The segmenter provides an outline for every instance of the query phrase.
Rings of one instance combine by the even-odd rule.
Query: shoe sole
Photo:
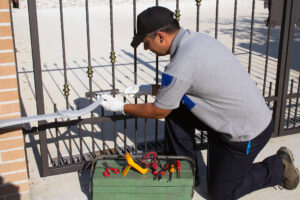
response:
[[[291,188],[285,188],[288,190],[292,190],[296,189],[299,184],[300,178],[300,174],[299,169],[294,166],[294,170],[295,169],[298,176],[298,181],[295,187]]]

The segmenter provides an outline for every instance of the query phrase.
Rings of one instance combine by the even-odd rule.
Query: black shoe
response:
[[[283,188],[288,189],[286,190],[291,190],[295,189],[298,185],[299,183],[300,175],[299,170],[295,167],[294,162],[294,160],[292,152],[286,147],[282,147],[277,151],[277,155],[279,155],[284,165],[284,179],[282,184]]]

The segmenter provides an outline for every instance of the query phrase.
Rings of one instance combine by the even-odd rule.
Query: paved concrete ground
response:
[[[43,83],[46,113],[53,113],[53,103],[57,103],[58,109],[65,109],[65,101],[63,93],[64,75],[62,57],[61,36],[59,18],[59,12],[56,0],[40,0],[38,4],[38,15]],[[66,45],[66,57],[68,81],[71,89],[69,99],[71,107],[75,108],[78,101],[84,106],[89,103],[84,97],[89,88],[89,81],[86,73],[87,62],[86,33],[84,1],[74,0],[64,1],[64,17]],[[41,178],[40,175],[39,144],[38,136],[27,135],[25,139],[29,166],[31,196],[33,200],[82,200],[89,199],[88,189],[89,171],[71,173]],[[109,53],[111,49],[109,11],[108,1],[96,0],[90,0],[91,59],[94,72],[93,83],[93,90],[101,90],[111,88],[111,65],[109,59]],[[20,0],[21,9],[13,11],[19,78],[23,108],[22,116],[31,116],[36,114],[35,105],[35,96],[27,10],[25,5],[27,0]],[[114,23],[115,51],[117,55],[116,70],[116,88],[121,90],[133,83],[133,52],[129,45],[133,34],[132,25],[132,1],[122,0],[116,0],[114,11]],[[257,1],[255,12],[254,41],[252,59],[252,67],[251,76],[257,82],[258,87],[262,88],[265,62],[265,55],[267,27],[264,22],[267,18],[267,10],[263,8],[263,1]],[[235,54],[244,66],[248,68],[249,58],[248,50],[251,15],[251,1],[238,1],[236,50]],[[220,3],[218,39],[231,50],[232,40],[233,0],[222,0]],[[148,52],[143,51],[143,47],[138,47],[138,83],[155,83],[155,56]],[[256,160],[260,160],[276,152],[280,146],[288,146],[294,151],[296,164],[300,167],[300,150],[297,145],[300,140],[300,134],[272,139]],[[210,35],[214,37],[215,9],[215,1],[202,1],[200,13],[200,31]],[[269,188],[251,194],[241,199],[299,199],[300,189],[288,191]],[[279,28],[271,30],[271,36],[269,56],[269,65],[267,77],[267,83],[274,83],[276,74]],[[180,1],[181,17],[181,24],[186,28],[195,30],[196,10],[195,1]],[[139,0],[137,7],[137,12],[154,5],[155,1]],[[195,191],[194,199],[202,199],[205,194],[205,181]],[[159,3],[175,11],[176,5],[174,0],[164,0]],[[297,79],[299,72],[299,62],[294,63],[290,76]],[[169,58],[161,57],[159,69],[161,74]],[[90,144],[90,135],[89,130],[87,126],[85,140],[88,147]],[[55,144],[48,146],[50,155],[55,156]],[[112,136],[106,136],[108,146],[113,146]],[[121,139],[125,136],[122,131],[118,129],[118,134]],[[46,137],[53,139],[53,133],[49,132]],[[128,135],[128,141],[132,142],[133,135]],[[204,164],[206,151],[202,151],[204,159]],[[101,131],[101,127],[96,127],[96,131]],[[67,145],[62,140],[62,148]],[[205,174],[205,164],[201,173]],[[97,141],[101,147],[101,142],[97,137]],[[297,80],[293,85],[298,85]],[[74,147],[77,141],[73,141]],[[164,130],[161,125],[160,131]],[[299,34],[299,29],[295,31]],[[62,130],[62,135],[66,134]],[[204,175],[201,180],[205,180]],[[271,94],[275,93],[272,89]]]

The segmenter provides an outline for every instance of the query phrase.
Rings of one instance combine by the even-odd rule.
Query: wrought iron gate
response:
[[[293,133],[297,133],[300,129],[298,109],[300,84],[299,78],[300,62],[292,63],[292,44],[299,44],[299,30],[294,29],[297,18],[295,0],[285,0],[282,9],[282,23],[280,27],[272,28],[270,24],[266,27],[262,18],[257,19],[255,15],[257,6],[256,0],[252,0],[251,16],[240,19],[237,0],[232,0],[232,10],[233,16],[230,29],[225,28],[220,16],[221,1],[216,0],[214,6],[214,21],[209,33],[213,32],[214,37],[222,41],[222,35],[231,37],[231,51],[242,60],[244,65],[247,65],[248,71],[260,87],[268,105],[272,111],[276,126],[274,136],[280,136]],[[97,155],[108,154],[118,154],[128,151],[139,153],[151,150],[165,152],[166,148],[164,141],[164,126],[162,120],[140,119],[109,113],[101,109],[81,118],[64,121],[42,122],[36,126],[23,128],[25,134],[39,134],[42,169],[42,176],[45,176],[74,171],[82,169],[85,165]],[[115,49],[115,25],[114,2],[109,0],[109,20],[110,50],[109,54],[110,62],[100,68],[109,67],[112,79],[107,88],[118,97],[118,87],[115,82],[123,83],[117,78],[116,69],[127,79],[131,79],[133,84],[140,84],[138,76],[141,73],[147,73],[147,68],[155,72],[153,83],[159,83],[160,75],[167,60],[157,57],[148,57],[134,49],[130,52],[122,49],[119,56]],[[42,67],[36,1],[28,0],[28,10],[30,22],[31,42],[37,114],[45,114],[44,89],[42,75],[47,66]],[[84,91],[89,103],[93,102],[93,94],[98,90],[94,88],[96,84],[94,78],[95,72],[100,77],[109,70],[99,72],[100,67],[93,65],[96,61],[91,55],[91,45],[90,10],[89,1],[85,0],[86,44],[87,55],[86,66],[88,81],[88,89]],[[59,69],[64,78],[63,85],[65,108],[69,109],[72,91],[69,84],[68,75],[66,44],[63,0],[58,0],[58,4],[60,23],[60,35],[62,54],[62,64],[63,68]],[[201,20],[200,10],[206,1],[196,0],[194,4],[194,31],[203,31]],[[123,54],[129,57],[132,68],[130,73],[133,77],[129,77],[118,68],[123,63],[117,63],[117,57],[124,59]],[[132,37],[136,32],[137,0],[132,0],[133,23]],[[199,131],[196,135],[199,148],[205,148],[206,138],[204,131]],[[181,12],[179,0],[173,0],[175,16],[179,21],[183,16]],[[141,99],[127,99],[122,97],[124,101],[134,103],[151,101],[150,97],[145,96]],[[256,23],[265,28],[262,38],[255,35]],[[270,48],[274,48],[272,42],[278,44],[278,54],[270,56]],[[264,43],[265,51],[257,52],[255,48],[259,41]],[[242,23],[249,25],[250,29],[246,30],[239,29]],[[272,21],[272,8],[269,12],[269,21]],[[162,5],[157,0],[152,5]],[[238,35],[247,36],[247,41]],[[54,104],[52,109],[56,110],[58,105]],[[77,108],[82,106],[79,100]],[[79,64],[78,69],[84,69]],[[78,77],[78,81],[81,81],[82,77]],[[253,62],[259,60],[258,64]],[[52,77],[53,81],[57,77]]]

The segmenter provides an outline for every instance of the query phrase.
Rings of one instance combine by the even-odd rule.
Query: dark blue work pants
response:
[[[214,200],[237,199],[253,191],[267,187],[278,185],[283,182],[284,167],[280,158],[276,155],[271,156],[258,163],[252,163],[257,155],[270,139],[273,131],[273,120],[263,132],[251,141],[242,142],[232,142],[225,138],[222,134],[212,130],[204,124],[187,109],[183,104],[177,109],[173,110],[166,118],[166,137],[169,144],[170,151],[176,155],[182,155],[190,157],[196,161],[195,142],[195,129],[208,130],[208,145],[207,182],[209,199]]]

